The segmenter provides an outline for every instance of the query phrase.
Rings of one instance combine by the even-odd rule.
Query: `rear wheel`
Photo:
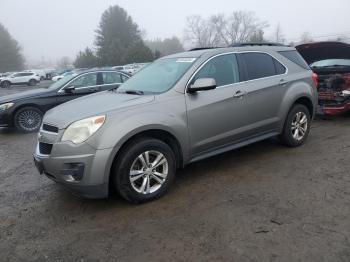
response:
[[[34,86],[38,83],[37,82],[35,79],[31,79],[28,83],[29,86]]]
[[[5,81],[1,82],[1,87],[6,88],[7,88],[11,87],[11,83],[8,81]]]
[[[113,184],[120,195],[128,201],[136,203],[140,203],[153,200],[164,195],[168,190],[173,181],[176,170],[175,157],[171,148],[165,143],[159,140],[151,138],[142,138],[134,141],[122,151],[115,167],[114,170]]]
[[[283,144],[290,147],[296,147],[302,145],[306,140],[309,134],[311,125],[311,118],[309,110],[306,106],[300,104],[296,104],[290,111],[287,117],[284,128],[283,132],[280,137]]]
[[[16,127],[19,131],[27,133],[34,132],[39,130],[42,122],[43,113],[37,108],[33,107],[24,107],[17,111],[15,115],[14,122]]]

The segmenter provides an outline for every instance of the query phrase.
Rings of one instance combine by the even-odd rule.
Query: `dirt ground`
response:
[[[272,139],[193,164],[178,172],[177,179],[170,192],[162,199],[143,205],[132,205],[117,197],[105,200],[93,200],[79,199],[45,177],[38,174],[33,164],[31,155],[36,144],[36,134],[20,134],[4,130],[0,131],[0,261],[260,261],[350,261],[350,115],[327,120],[318,120],[314,122],[308,142],[302,147],[294,149],[285,148]]]

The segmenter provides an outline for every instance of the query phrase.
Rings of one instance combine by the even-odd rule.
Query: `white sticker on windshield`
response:
[[[197,59],[195,58],[180,58],[175,61],[178,63],[192,63]]]

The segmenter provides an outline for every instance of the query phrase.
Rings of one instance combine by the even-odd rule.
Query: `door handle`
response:
[[[233,96],[233,98],[242,98],[245,94],[245,92],[243,92],[240,90],[236,92]]]
[[[279,83],[279,85],[283,86],[284,85],[288,84],[288,81],[284,80],[286,79],[281,79]]]

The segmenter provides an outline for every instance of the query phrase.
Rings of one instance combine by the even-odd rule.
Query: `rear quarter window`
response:
[[[277,52],[289,60],[293,62],[303,68],[306,69],[310,70],[310,68],[309,66],[300,54],[295,50],[292,50],[288,51],[283,51]]]

